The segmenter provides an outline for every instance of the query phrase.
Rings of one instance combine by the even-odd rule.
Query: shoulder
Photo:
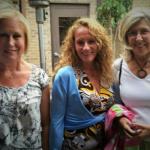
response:
[[[42,75],[40,74],[47,75],[46,71],[38,66],[34,64],[32,64],[32,70],[35,74]]]
[[[54,77],[54,81],[57,82],[62,82],[66,83],[66,82],[74,79],[75,78],[75,74],[74,69],[70,66],[67,66],[60,68],[57,72]]]
[[[113,66],[113,68],[117,70],[119,70],[121,64],[123,60],[123,58],[118,58],[114,61]]]
[[[45,86],[49,84],[49,77],[45,70],[36,65],[32,64],[32,75],[33,79],[37,81],[43,86]]]
[[[57,71],[56,76],[58,76],[62,75],[66,76],[74,74],[74,71],[72,67],[70,66],[65,66],[61,68]]]
[[[33,64],[31,64],[32,68],[33,70],[34,68],[34,70],[39,72],[44,71],[44,70],[37,65]]]

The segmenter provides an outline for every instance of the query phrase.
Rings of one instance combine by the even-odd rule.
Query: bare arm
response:
[[[42,144],[43,150],[48,150],[49,148],[49,134],[50,118],[50,90],[49,86],[46,86],[43,90],[42,94],[41,107],[40,105],[41,114],[41,118],[42,134]]]

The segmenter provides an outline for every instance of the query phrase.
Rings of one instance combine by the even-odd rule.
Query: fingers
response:
[[[137,123],[132,123],[128,118],[124,117],[120,118],[119,121],[120,124],[123,128],[123,130],[125,134],[128,138],[136,138],[143,139],[147,137],[150,137],[150,125],[146,125]]]
[[[131,138],[136,136],[142,131],[139,129],[137,129],[135,125],[133,125],[131,121],[127,118],[126,117],[122,117],[122,119],[121,117],[119,121],[122,127],[123,127],[124,133],[125,133],[127,137]]]
[[[140,130],[140,133],[138,134],[138,138],[144,139],[142,138],[150,137],[150,125],[146,125],[142,124],[134,123],[135,127],[136,125],[137,130]]]
[[[138,130],[133,129],[129,124],[125,129],[124,127],[124,131],[127,136],[127,137],[131,138],[138,135],[138,134],[142,131]]]

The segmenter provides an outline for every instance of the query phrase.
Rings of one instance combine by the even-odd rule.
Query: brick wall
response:
[[[36,9],[30,6],[29,5],[28,0],[23,0],[23,13],[29,21],[31,30],[31,36],[30,47],[28,51],[25,55],[24,57],[27,61],[40,66],[40,59],[39,46],[39,42],[38,25],[36,21],[35,10]],[[50,76],[52,71],[51,56],[51,43],[50,34],[51,36],[50,29],[50,19],[51,18],[47,17],[47,19],[45,20],[43,25],[44,33],[43,32],[44,40],[43,38],[45,52],[46,64],[46,71]],[[46,15],[49,16],[49,8],[46,8],[48,15]]]

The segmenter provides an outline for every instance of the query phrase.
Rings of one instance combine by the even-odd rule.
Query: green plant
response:
[[[102,1],[98,4],[97,9],[97,17],[98,21],[102,23],[105,27],[110,28],[112,28],[112,30],[116,28],[118,22],[126,13],[127,12],[132,8],[132,1],[134,0],[100,0]]]

